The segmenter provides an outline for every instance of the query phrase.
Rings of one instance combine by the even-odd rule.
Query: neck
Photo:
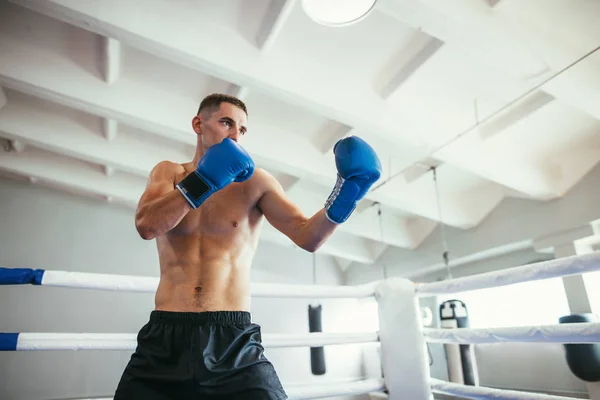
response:
[[[192,162],[193,166],[196,167],[200,160],[204,155],[206,152],[206,148],[205,148],[203,140],[202,141],[202,136],[198,136],[197,144],[194,156]]]

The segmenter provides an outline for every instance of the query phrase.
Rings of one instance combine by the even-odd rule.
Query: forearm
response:
[[[179,191],[175,189],[167,194],[158,199],[141,206],[136,214],[136,228],[141,237],[146,240],[153,239],[174,228],[192,208]]]
[[[303,222],[298,229],[294,242],[303,249],[313,252],[319,249],[319,248],[334,232],[338,225],[332,222],[326,217],[324,208],[310,218]]]

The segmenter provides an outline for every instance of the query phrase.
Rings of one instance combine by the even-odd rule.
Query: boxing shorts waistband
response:
[[[237,325],[241,324],[246,325],[251,323],[251,313],[246,311],[216,311],[194,312],[177,312],[171,311],[153,310],[150,315],[150,323],[163,323],[183,325],[204,325],[208,324],[217,325]]]

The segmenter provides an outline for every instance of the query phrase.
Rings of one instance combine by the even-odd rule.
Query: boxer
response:
[[[245,104],[237,98],[221,94],[212,94],[203,99],[191,126],[197,138],[195,155],[191,162],[180,164],[169,161],[161,161],[152,170],[136,211],[135,226],[142,239],[156,241],[160,266],[160,278],[155,297],[155,307],[137,337],[137,347],[124,370],[114,396],[114,400],[195,399],[287,399],[286,395],[273,366],[264,354],[260,326],[250,320],[250,269],[264,219],[306,251],[314,252],[330,237],[337,227],[351,216],[357,204],[380,177],[381,165],[376,153],[366,142],[354,135],[336,142],[333,152],[338,173],[336,184],[320,210],[308,218],[288,199],[278,181],[265,170],[258,168],[241,144],[247,129],[248,114]]]

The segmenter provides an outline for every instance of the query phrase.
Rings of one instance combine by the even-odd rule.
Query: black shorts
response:
[[[137,347],[123,373],[113,400],[204,399],[260,399],[271,400],[288,399],[273,366],[264,355],[260,326],[252,323],[249,312],[218,311],[201,313],[152,311],[149,322],[143,326],[137,337]]]

